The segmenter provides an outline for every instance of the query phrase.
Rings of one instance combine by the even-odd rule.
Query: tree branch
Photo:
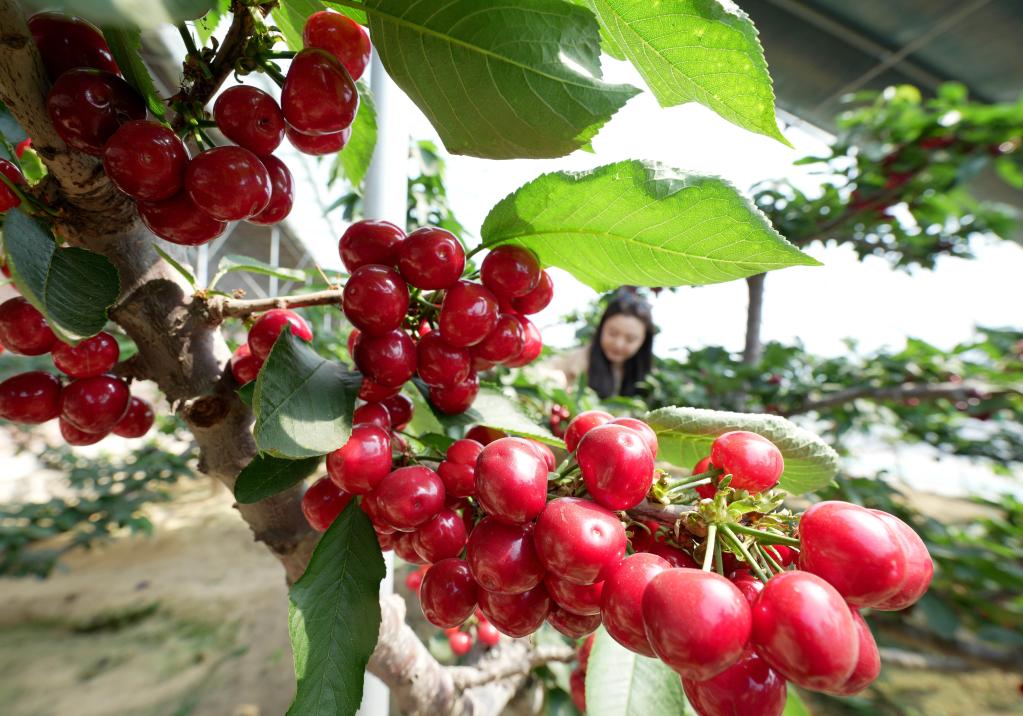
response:
[[[954,401],[961,401],[984,396],[1012,394],[1021,394],[1020,389],[1006,388],[996,388],[976,383],[960,382],[958,383],[906,384],[896,386],[864,386],[832,392],[813,400],[808,400],[798,406],[782,412],[782,416],[788,416],[823,410],[861,399],[868,399],[876,402],[897,401],[911,399],[923,401],[932,401],[942,399]]]
[[[515,651],[507,650],[496,659],[492,659],[477,667],[452,667],[452,677],[456,688],[466,689],[484,685],[492,682],[525,674],[534,669],[551,662],[569,662],[576,659],[577,650],[567,645],[541,645],[524,651]]]
[[[743,354],[743,364],[752,365],[759,361],[761,353],[761,328],[766,274],[762,273],[751,276],[746,279],[748,290],[748,301],[745,343]]]
[[[305,294],[246,300],[226,298],[222,296],[214,296],[206,300],[206,310],[210,321],[217,323],[228,317],[244,317],[276,308],[297,308],[323,305],[340,304],[343,289],[329,289],[322,291]]]

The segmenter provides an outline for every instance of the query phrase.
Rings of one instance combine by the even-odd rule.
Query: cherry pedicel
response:
[[[449,344],[464,347],[478,343],[484,339],[496,325],[498,317],[498,302],[494,295],[484,286],[465,281],[460,281],[447,290],[438,318],[439,327]]]
[[[424,227],[412,232],[401,245],[398,256],[398,266],[402,276],[412,286],[426,290],[447,289],[457,282],[464,269],[465,261],[464,250],[456,237],[451,233],[443,229],[432,227]]]
[[[404,331],[397,329],[381,335],[362,335],[356,346],[355,355],[355,363],[361,373],[374,383],[384,386],[399,387],[414,375],[416,367],[416,351],[415,344]]]
[[[312,340],[312,330],[307,321],[296,313],[288,309],[271,309],[259,317],[248,332],[248,344],[252,354],[261,360],[266,360],[275,342],[285,326],[289,326],[292,334],[307,342]]]
[[[301,507],[306,519],[313,528],[321,532],[326,531],[351,500],[352,496],[339,489],[327,476],[318,479],[305,493],[302,498]]]
[[[516,297],[511,300],[511,306],[518,313],[527,315],[538,313],[548,306],[552,299],[554,291],[553,282],[548,273],[542,270],[539,281],[534,289],[524,295]]]
[[[47,108],[53,127],[64,142],[73,149],[95,156],[101,156],[106,143],[121,125],[131,120],[141,120],[146,118],[146,107],[144,101],[126,81],[112,73],[94,69],[78,68],[63,73],[55,82],[47,98]]]
[[[159,201],[171,198],[182,190],[189,159],[187,149],[179,137],[170,129],[159,122],[143,120],[134,120],[122,124],[105,145],[103,152],[103,163],[106,174],[118,189],[136,200],[149,201]]]
[[[444,506],[445,493],[442,481],[434,471],[422,466],[410,466],[396,469],[383,478],[372,493],[376,502],[378,512],[386,523],[399,530],[412,530],[433,518]]]
[[[51,83],[69,70],[80,68],[92,68],[116,74],[121,73],[99,28],[80,18],[68,16],[58,12],[41,12],[30,17],[27,22]]]
[[[468,349],[449,345],[440,330],[434,330],[422,337],[417,344],[417,371],[421,379],[429,385],[450,387],[467,379],[471,371],[471,359]]]
[[[185,177],[185,188],[192,201],[200,208],[214,218],[224,221],[247,219],[260,213],[269,205],[272,194],[270,175],[266,167],[254,153],[239,146],[221,146],[206,150],[194,158],[188,166]]]
[[[21,198],[16,194],[4,183],[0,182],[0,212],[4,212],[21,205]],[[25,182],[24,177],[19,169],[12,163],[5,159],[0,159],[0,171],[8,180],[17,185],[23,185]]]
[[[456,512],[446,507],[430,520],[419,527],[413,535],[413,545],[417,553],[428,563],[435,563],[447,558],[459,557],[467,542],[467,529],[461,517]]]
[[[654,576],[670,568],[669,563],[660,557],[648,554],[633,554],[623,559],[605,580],[601,598],[601,613],[604,626],[610,635],[620,644],[634,652],[649,657],[656,656],[646,634],[642,610],[643,593]]]
[[[121,379],[108,375],[102,375],[74,380],[64,388],[61,398],[62,407],[61,414],[72,425],[80,430],[93,433],[108,433],[127,412],[130,400],[130,392],[128,387]]]
[[[466,549],[467,560],[475,580],[482,588],[495,593],[511,594],[524,592],[534,588],[542,582],[545,572],[535,550],[531,526],[503,524],[492,517],[486,517],[470,533]]]
[[[365,335],[378,336],[393,331],[401,326],[409,306],[409,294],[405,282],[397,271],[384,265],[370,264],[359,267],[352,273],[343,290],[342,306],[347,319]]]
[[[366,494],[374,490],[391,471],[391,444],[388,430],[377,425],[362,423],[354,426],[347,442],[340,448],[328,454],[326,464],[328,474],[338,487],[351,494]]]
[[[155,419],[152,407],[147,401],[134,396],[130,398],[128,410],[112,429],[113,434],[126,438],[138,438],[144,436],[152,427]]]
[[[603,580],[618,566],[625,554],[626,537],[623,525],[613,513],[588,500],[564,496],[548,503],[536,522],[534,541],[540,560],[547,569],[562,579],[577,584],[584,585]]]
[[[45,354],[52,350],[57,340],[42,313],[22,297],[14,297],[0,304],[0,344],[13,353],[32,356]]]
[[[480,589],[478,594],[479,606],[485,616],[501,633],[514,638],[525,637],[539,629],[548,615],[553,604],[542,584],[528,591],[517,594],[497,594]]]
[[[347,270],[351,272],[367,264],[379,264],[392,267],[397,266],[399,249],[406,237],[404,231],[390,222],[375,220],[364,220],[353,223],[342,235],[339,242],[339,254]]]
[[[110,333],[103,332],[82,341],[75,347],[59,341],[55,343],[52,353],[52,361],[59,371],[73,378],[85,378],[108,372],[115,366],[119,357],[119,347],[114,337]]]
[[[165,240],[179,245],[192,246],[202,245],[222,235],[227,227],[227,222],[216,219],[205,212],[192,202],[187,193],[183,192],[165,200],[156,202],[139,201],[137,208],[142,222],[156,235]]]
[[[479,378],[473,370],[465,380],[452,386],[430,386],[429,391],[430,401],[434,407],[446,414],[452,415],[462,413],[471,407],[479,391]]]
[[[477,459],[475,485],[476,495],[482,507],[497,520],[512,524],[521,524],[536,518],[544,509],[546,505],[548,472],[546,462],[533,449],[512,438],[503,438],[485,446]]]
[[[712,444],[710,457],[713,465],[732,475],[730,486],[737,490],[745,490],[753,494],[769,489],[777,483],[784,469],[784,461],[780,450],[769,440],[755,433],[744,431],[732,431],[719,436]]]
[[[322,156],[339,152],[346,146],[351,137],[352,131],[351,127],[335,133],[316,135],[306,134],[298,131],[289,125],[285,131],[287,138],[294,147],[302,153],[314,156]]]
[[[306,21],[303,31],[303,43],[305,47],[314,47],[327,51],[342,63],[353,80],[358,80],[362,75],[369,62],[371,54],[371,46],[369,36],[364,28],[352,19],[339,13],[324,10],[313,13]]]
[[[491,250],[484,259],[481,265],[480,273],[483,284],[502,300],[508,300],[527,295],[537,287],[540,281],[541,268],[535,256],[528,250],[518,246],[502,245]]]
[[[604,411],[594,410],[580,412],[576,417],[571,420],[566,430],[564,437],[566,448],[569,452],[574,452],[583,436],[590,430],[597,426],[611,421],[613,417],[611,414]]]
[[[264,361],[252,355],[248,343],[242,343],[234,352],[230,360],[230,368],[235,381],[240,385],[244,385],[256,379]]]
[[[623,425],[598,425],[585,434],[576,450],[576,456],[587,490],[598,503],[612,510],[622,510],[631,509],[643,501],[653,482],[654,460],[646,443],[640,434]]]
[[[265,208],[257,214],[246,220],[251,223],[259,225],[270,225],[280,222],[289,215],[293,206],[294,195],[293,180],[292,174],[284,162],[273,155],[259,157],[269,175],[271,186],[271,199]]]
[[[571,639],[578,639],[593,633],[601,625],[601,618],[599,614],[582,615],[571,612],[562,608],[556,604],[553,604],[547,619],[548,623],[562,634]]]
[[[15,375],[0,383],[0,418],[17,422],[31,424],[42,423],[57,417],[61,409],[61,381],[56,375],[43,371],[32,371]]]
[[[682,684],[687,698],[701,716],[781,716],[786,705],[787,689],[785,680],[752,650],[748,650],[737,663],[716,676],[704,681],[682,678]]]
[[[269,155],[281,144],[285,135],[285,123],[283,114],[275,99],[264,91],[254,87],[243,85],[235,85],[226,90],[218,96],[213,109],[214,118],[220,131],[231,141],[262,157]]]
[[[352,125],[359,106],[359,96],[355,83],[344,67],[332,54],[316,48],[306,48],[296,54],[291,63],[281,92],[281,106],[287,123],[296,130],[305,134],[317,135],[338,133]]]

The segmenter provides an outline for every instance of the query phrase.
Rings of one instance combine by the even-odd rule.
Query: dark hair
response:
[[[632,292],[619,291],[609,301],[598,325],[589,350],[588,385],[603,399],[615,394],[615,380],[610,361],[600,346],[600,339],[606,320],[616,315],[625,315],[637,318],[644,324],[646,331],[645,339],[637,353],[625,362],[622,382],[619,394],[623,396],[633,396],[639,392],[638,384],[651,372],[653,360],[653,340],[656,329],[652,317],[651,307],[643,298]]]

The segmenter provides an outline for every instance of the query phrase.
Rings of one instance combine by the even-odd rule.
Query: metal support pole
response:
[[[271,227],[271,233],[269,255],[269,261],[270,265],[276,268],[280,268],[280,229],[276,224]],[[278,296],[279,280],[277,276],[271,276],[269,279],[269,295],[274,296]]]

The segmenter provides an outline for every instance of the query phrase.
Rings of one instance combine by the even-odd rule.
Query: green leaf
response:
[[[366,0],[374,46],[390,76],[427,115],[450,152],[488,158],[534,158],[563,156],[587,144],[602,126],[638,89],[629,86],[601,82],[599,28],[590,11],[556,0],[521,0],[512,4],[501,0]]]
[[[602,25],[600,29],[601,46],[603,51],[613,58],[622,61],[627,60],[623,51],[618,45],[616,41],[607,31]],[[590,11],[589,0],[567,0]]]
[[[259,450],[280,457],[301,458],[323,455],[343,445],[350,434],[355,397],[361,382],[361,375],[346,370],[338,363],[321,358],[308,344],[291,334],[290,330],[279,337],[258,376],[253,396],[253,409],[256,415],[254,435]]]
[[[125,79],[145,100],[151,112],[158,118],[165,118],[166,106],[157,93],[154,83],[139,54],[141,45],[140,30],[136,27],[115,27],[107,26],[102,29],[113,56]]]
[[[254,503],[283,491],[300,482],[314,473],[321,462],[320,456],[298,460],[287,460],[259,453],[240,473],[234,487],[234,494],[237,501],[243,504]]]
[[[620,645],[602,627],[597,630],[589,660],[586,677],[586,716],[679,716],[693,713],[684,694],[678,674],[660,660],[641,656]]]
[[[236,395],[242,402],[251,408],[253,404],[254,393],[255,389],[256,381],[251,381],[236,389]]]
[[[368,170],[376,144],[378,127],[375,106],[368,86],[359,82],[360,106],[354,122],[350,142],[337,154],[337,159],[349,183],[354,187],[360,186]]]
[[[364,26],[368,24],[368,19],[366,14],[364,11],[346,7],[330,0],[324,0],[324,5],[350,17],[360,24]]]
[[[787,696],[785,706],[781,716],[813,716],[805,705],[794,687],[790,685],[787,691]]]
[[[107,26],[131,28],[136,27],[147,29],[199,18],[208,13],[219,0],[22,0],[23,5],[34,10],[57,10],[66,14],[81,16],[102,27]]]
[[[659,458],[683,467],[690,468],[710,453],[710,447],[717,436],[732,430],[744,430],[757,433],[770,440],[780,449],[786,465],[778,486],[793,495],[818,490],[829,484],[838,471],[838,454],[818,436],[779,416],[728,412],[679,407],[666,407],[647,413],[644,419],[657,434],[660,448]]]
[[[45,165],[36,151],[30,147],[24,149],[21,157],[17,160],[21,170],[28,184],[33,185],[42,180],[46,175],[48,171]]]
[[[250,257],[231,254],[222,257],[218,263],[217,270],[210,282],[208,288],[212,288],[224,275],[233,272],[240,272],[253,273],[270,276],[289,281],[303,281],[307,274],[302,270],[275,266]]]
[[[323,3],[318,0],[282,0],[272,11],[274,23],[282,33],[289,48],[296,52],[301,50],[305,47],[302,38],[302,30],[306,19],[315,12],[325,9]]]
[[[200,19],[195,22],[195,28],[201,45],[205,45],[214,34],[222,18],[227,15],[230,9],[230,0],[215,0],[215,4],[209,12]]]
[[[105,256],[78,248],[58,247],[49,231],[18,209],[8,211],[3,228],[4,243],[15,282],[24,297],[45,314],[51,327],[62,340],[73,343],[96,334],[106,326],[108,308],[117,300],[120,288],[117,270]]]
[[[157,254],[168,263],[184,277],[193,288],[196,286],[196,280],[190,271],[161,248],[158,244],[154,243],[152,245]]]
[[[692,176],[657,163],[628,160],[581,172],[559,172],[540,176],[496,204],[485,220],[480,234],[488,247],[509,242],[528,247],[538,255],[542,263],[564,269],[597,291],[605,291],[624,285],[662,286],[701,285],[727,281],[793,265],[820,265],[781,237],[757,208],[727,182],[715,177]]]
[[[778,128],[771,79],[755,27],[747,15],[732,4],[727,10],[719,0],[662,0],[653,4],[647,0],[587,0],[602,27],[640,73],[662,106],[672,106],[693,101],[703,104],[727,120],[741,127],[776,139],[791,147]]]
[[[353,500],[322,536],[303,575],[290,589],[289,628],[297,680],[297,691],[287,716],[348,716],[356,713],[362,700],[364,672],[378,638],[380,622],[379,585],[385,574],[384,564],[372,524]]]

